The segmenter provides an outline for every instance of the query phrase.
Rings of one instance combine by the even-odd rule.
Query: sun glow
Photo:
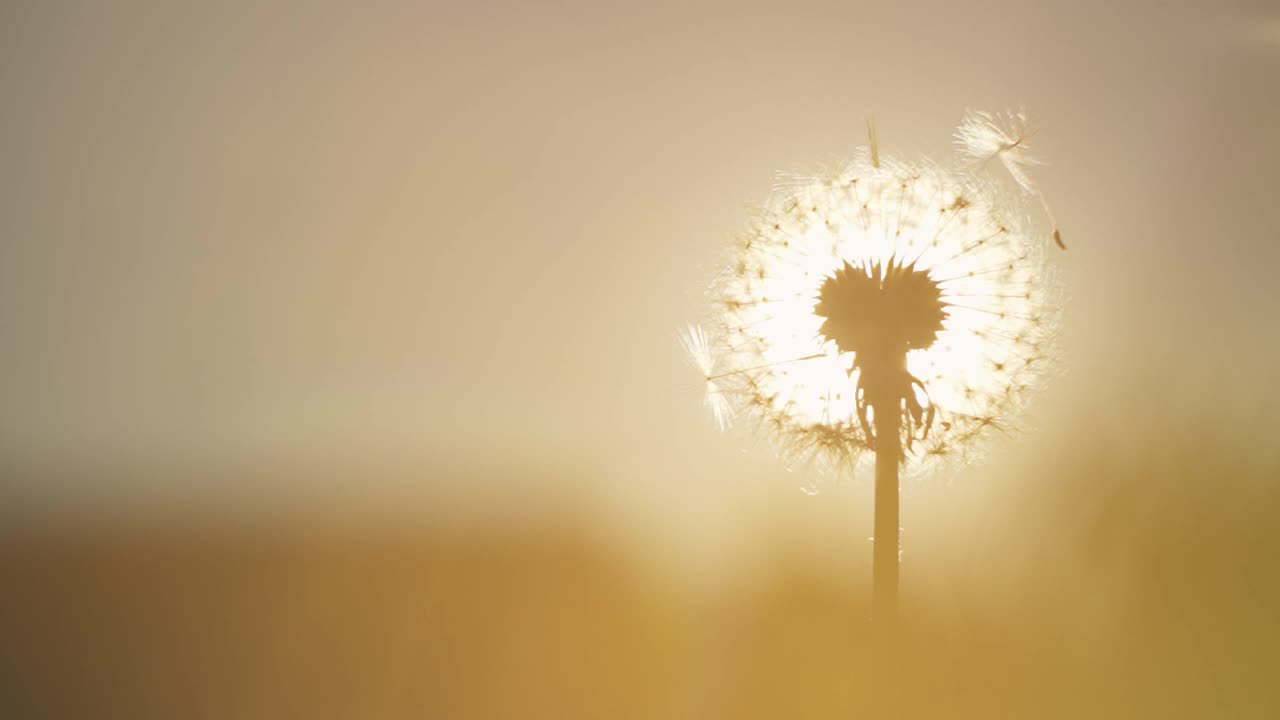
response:
[[[855,459],[874,442],[859,419],[859,358],[822,333],[824,318],[814,310],[822,287],[845,263],[870,274],[873,267],[906,266],[925,275],[940,292],[944,316],[935,340],[905,353],[917,404],[931,410],[929,425],[904,426],[903,444],[912,452],[929,457],[968,453],[978,437],[1010,415],[1045,366],[1052,322],[1040,237],[1033,240],[1025,212],[988,181],[926,163],[875,162],[865,154],[832,174],[784,182],[746,226],[712,291],[714,306],[709,335],[701,335],[710,400],[719,419],[729,404],[754,416],[792,455],[847,462]]]

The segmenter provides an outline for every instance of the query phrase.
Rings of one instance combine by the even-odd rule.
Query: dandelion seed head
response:
[[[894,315],[892,322],[921,324],[902,336],[908,373],[921,382],[912,397],[935,414],[926,433],[918,427],[903,428],[915,459],[972,458],[981,438],[999,432],[1005,418],[1014,416],[1045,367],[1034,360],[1048,355],[1053,332],[1052,290],[1041,242],[1033,241],[1027,212],[1019,201],[972,173],[950,171],[930,162],[907,163],[882,155],[877,167],[864,150],[851,161],[817,177],[789,177],[747,221],[711,293],[716,316],[708,329],[690,328],[685,346],[727,408],[740,409],[793,460],[855,466],[875,442],[859,419],[859,377],[866,359],[856,340],[864,318],[831,310],[836,306],[863,307],[862,297],[891,298],[889,274],[919,308]],[[976,152],[1005,152],[1016,136],[993,120],[964,129]],[[730,410],[713,408],[717,421]]]

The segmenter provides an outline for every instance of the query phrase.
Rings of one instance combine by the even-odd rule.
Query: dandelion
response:
[[[789,459],[818,462],[847,471],[874,457],[876,486],[874,614],[892,616],[896,604],[898,537],[898,472],[909,457],[919,467],[942,458],[971,459],[985,438],[1007,426],[1046,367],[1054,323],[1052,286],[1039,239],[1022,204],[975,169],[954,172],[930,161],[909,163],[882,156],[873,146],[833,172],[780,184],[738,237],[711,291],[712,319],[707,329],[691,328],[684,344],[708,382],[709,402],[721,427],[733,408],[756,421]],[[973,139],[967,147],[1020,169],[1030,162],[1016,136],[990,125],[980,130],[967,119],[960,131]]]

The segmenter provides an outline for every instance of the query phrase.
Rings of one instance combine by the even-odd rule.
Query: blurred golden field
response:
[[[706,586],[672,571],[673,560],[648,558],[623,539],[600,530],[582,510],[567,510],[531,523],[414,523],[368,514],[303,512],[231,524],[192,511],[185,523],[170,515],[57,527],[52,522],[8,533],[0,565],[7,586],[0,603],[5,708],[8,717],[824,718],[857,717],[868,701],[868,557],[853,536],[826,547],[802,528],[760,523],[755,568]],[[1158,447],[1066,452],[1035,473],[1036,492],[1024,488],[1014,513],[979,510],[905,537],[903,654],[905,717],[1000,718],[1267,718],[1280,710],[1275,674],[1280,632],[1278,453],[1236,438],[1166,437]]]

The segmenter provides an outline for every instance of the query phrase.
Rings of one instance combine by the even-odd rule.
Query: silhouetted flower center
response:
[[[886,265],[854,266],[847,261],[822,283],[814,312],[825,319],[819,330],[823,336],[836,344],[840,351],[855,353],[855,364],[864,366],[879,359],[895,365],[910,350],[927,348],[934,343],[943,327],[946,309],[939,286],[925,271],[916,270],[913,263],[905,265],[891,260]]]

